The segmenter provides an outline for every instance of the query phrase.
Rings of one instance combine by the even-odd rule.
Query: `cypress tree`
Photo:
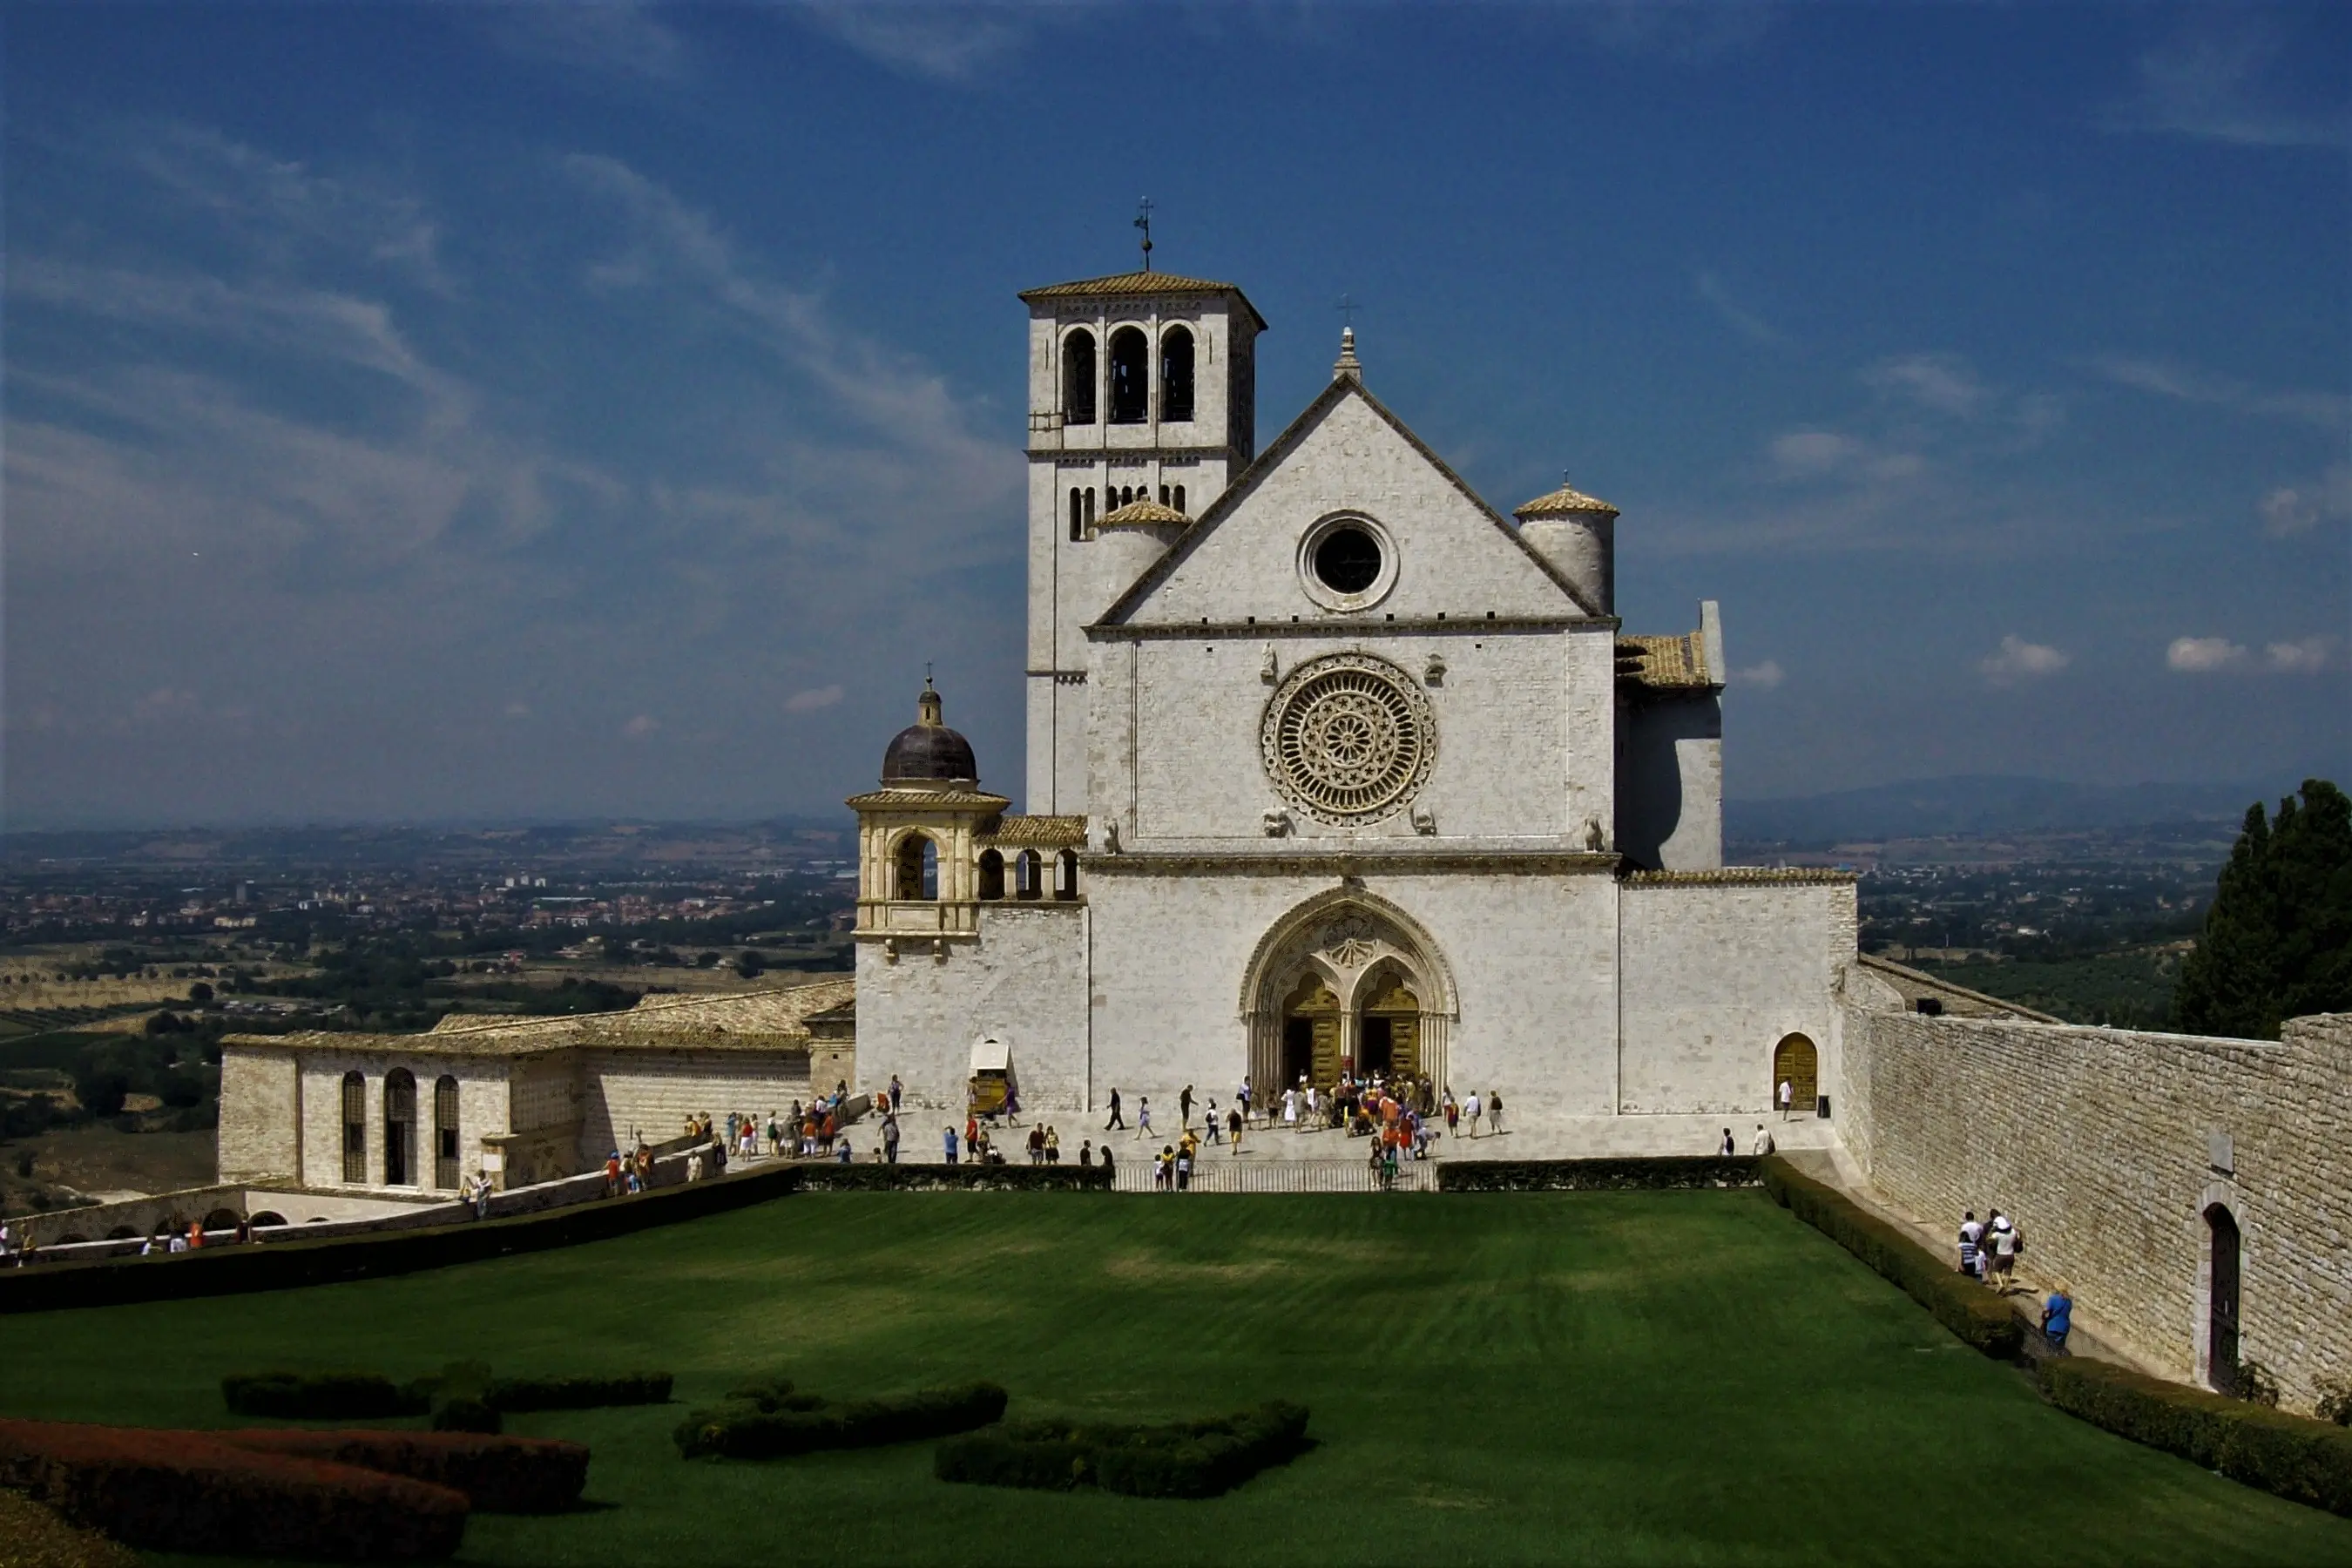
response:
[[[2299,795],[2282,801],[2273,825],[2259,802],[2249,809],[2241,835],[2222,872],[2196,950],[2184,961],[2173,1004],[2174,1026],[2188,1032],[2255,1038],[2277,1038],[2283,1020],[2313,1013],[2352,1010],[2352,802],[2331,782],[2307,779]]]

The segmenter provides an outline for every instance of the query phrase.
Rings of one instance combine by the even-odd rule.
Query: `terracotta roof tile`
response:
[[[1235,284],[1155,271],[1134,271],[1055,284],[1021,291],[1017,297],[1025,302],[1075,298],[1120,296],[1195,296],[1208,294],[1230,294],[1238,300],[1262,331],[1267,324]]]
[[[1616,672],[1618,679],[1654,690],[1702,690],[1718,689],[1722,683],[1717,675],[1707,668],[1703,636],[1696,631],[1680,636],[1649,636],[1620,635],[1616,640]]]
[[[1041,848],[1084,847],[1087,837],[1087,818],[1082,816],[1013,816],[1002,818],[992,828],[974,836],[977,845],[1000,848]]]
[[[1129,525],[1184,525],[1191,521],[1185,513],[1147,498],[1138,499],[1100,517],[1096,527],[1108,527]]]
[[[1613,517],[1620,516],[1619,510],[1609,503],[1563,484],[1560,488],[1524,503],[1515,510],[1515,515],[1522,519],[1530,517],[1585,514],[1599,514]]]

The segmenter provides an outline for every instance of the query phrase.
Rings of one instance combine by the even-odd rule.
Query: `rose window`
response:
[[[1295,670],[1266,711],[1262,736],[1265,765],[1283,795],[1321,821],[1344,825],[1376,820],[1402,807],[1425,780],[1433,760],[1434,734],[1427,702],[1408,677],[1386,662],[1359,654],[1314,660]]]

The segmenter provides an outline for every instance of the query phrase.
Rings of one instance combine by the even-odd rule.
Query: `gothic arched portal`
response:
[[[1301,1076],[1328,1086],[1344,1072],[1426,1076],[1441,1092],[1445,1087],[1446,1049],[1457,1009],[1451,971],[1429,934],[1402,910],[1376,895],[1345,888],[1319,895],[1297,907],[1271,927],[1250,959],[1243,982],[1241,1007],[1249,1037],[1249,1074],[1259,1086],[1294,1085]]]

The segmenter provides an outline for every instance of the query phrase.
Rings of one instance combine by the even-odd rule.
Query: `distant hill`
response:
[[[1726,802],[1726,838],[1748,843],[1825,847],[1832,843],[2028,832],[2093,831],[2170,822],[2215,820],[2235,822],[2252,802],[2286,793],[2257,784],[2085,785],[2044,779],[1960,774],[1807,796]]]

